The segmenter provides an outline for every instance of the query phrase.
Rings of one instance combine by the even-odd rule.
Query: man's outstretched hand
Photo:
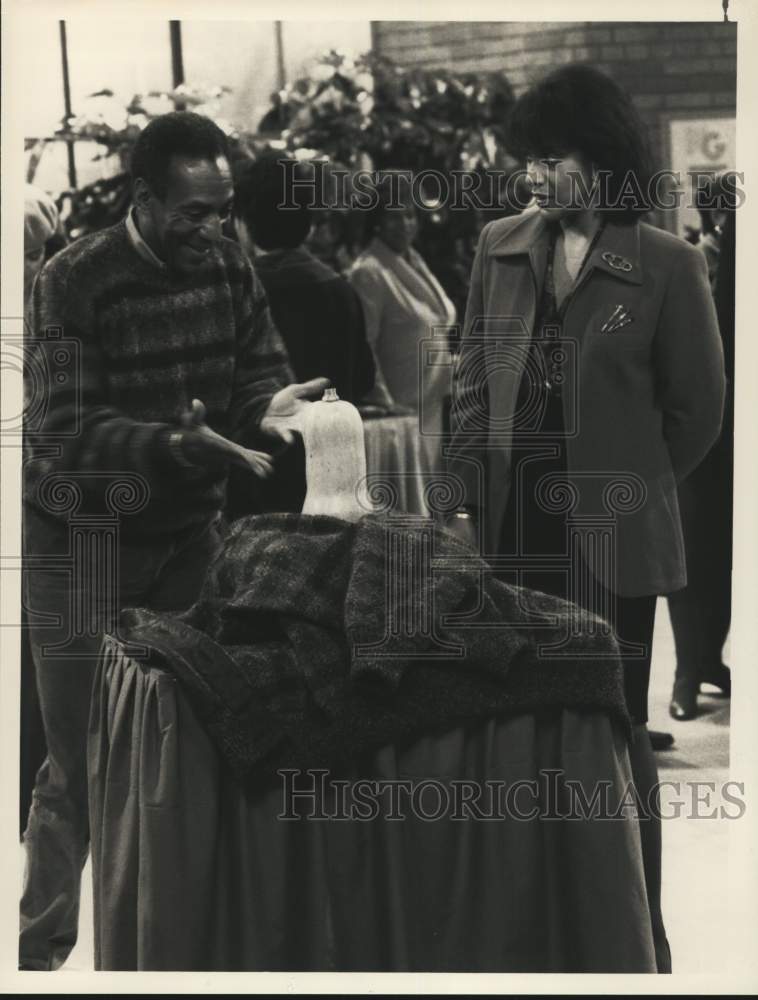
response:
[[[294,442],[296,432],[301,432],[302,419],[311,400],[322,398],[323,391],[332,384],[328,378],[316,378],[303,383],[294,383],[278,391],[272,398],[261,422],[261,432],[278,438],[289,445]]]
[[[181,440],[182,452],[188,461],[199,466],[213,467],[231,463],[248,469],[261,478],[267,478],[272,474],[273,468],[271,456],[266,453],[245,448],[238,444],[227,439],[213,431],[206,423],[206,409],[201,400],[193,399],[191,411],[182,416],[181,422],[184,429]]]

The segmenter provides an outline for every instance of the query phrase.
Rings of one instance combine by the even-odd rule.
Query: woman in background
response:
[[[435,329],[449,327],[457,320],[454,306],[413,245],[418,229],[417,217],[406,175],[386,171],[381,174],[376,187],[377,204],[367,215],[364,236],[366,246],[348,276],[360,297],[366,321],[366,336],[373,349],[376,366],[376,386],[367,401],[391,410],[404,409],[419,414],[420,429],[430,467],[435,470],[440,467],[439,435],[443,426],[443,410],[449,383],[448,364],[426,365],[422,362],[421,343],[435,335]],[[447,337],[440,336],[441,351],[447,351]]]

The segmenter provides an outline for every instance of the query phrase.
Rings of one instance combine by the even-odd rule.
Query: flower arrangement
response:
[[[504,142],[504,124],[515,95],[502,72],[459,73],[446,69],[403,68],[375,52],[355,57],[334,49],[315,60],[308,71],[271,96],[271,105],[254,132],[236,129],[222,117],[222,99],[228,88],[218,85],[184,84],[168,91],[154,91],[123,102],[108,88],[91,95],[78,115],[64,120],[55,140],[97,142],[107,177],[60,196],[59,205],[70,239],[109,225],[123,216],[129,204],[128,160],[135,140],[149,120],[168,111],[190,108],[215,120],[230,138],[234,157],[257,156],[264,150],[280,150],[298,159],[327,160],[329,167],[378,170],[396,168],[417,172],[432,170],[447,176],[453,171],[513,170],[516,166]],[[478,234],[488,214],[502,214],[502,209],[453,211],[444,205],[430,204],[429,210],[421,213],[418,247],[460,311],[464,307],[471,264]],[[362,220],[340,217],[321,230],[342,233],[343,244],[323,251],[336,261],[351,259]],[[39,144],[29,144],[30,173],[41,154]]]
[[[135,94],[129,102],[122,101],[108,88],[87,96],[80,114],[64,118],[62,126],[56,133],[57,138],[65,140],[92,140],[104,146],[103,156],[125,152],[129,152],[138,134],[151,119],[175,110],[189,109],[212,118],[228,135],[236,135],[236,129],[220,117],[222,95],[229,92],[229,88],[220,86],[182,84],[169,91],[151,91],[145,95]]]
[[[505,120],[515,97],[504,73],[458,73],[445,69],[402,68],[383,56],[371,53],[356,58],[334,49],[314,62],[308,72],[271,96],[271,107],[259,124],[259,133],[273,139],[291,155],[300,158],[324,158],[352,169],[408,169],[415,173],[432,170],[448,177],[452,171],[514,170],[518,165],[508,153],[504,139]],[[503,215],[503,209],[455,211],[432,204],[420,217],[419,249],[460,311],[465,307],[470,269],[478,233],[489,215]],[[344,227],[355,233],[358,226]]]
[[[91,183],[63,193],[58,200],[68,237],[72,239],[115,223],[125,214],[130,198],[128,167],[132,148],[140,132],[150,120],[171,111],[189,109],[211,117],[234,141],[240,137],[238,131],[221,117],[221,99],[230,89],[223,86],[200,84],[190,85],[182,84],[169,91],[151,91],[144,95],[138,94],[125,101],[106,88],[87,96],[78,115],[66,116],[55,134],[54,141],[97,143],[100,151],[91,159],[105,161],[106,176]],[[47,140],[41,140],[31,146],[30,166],[26,176],[30,182]]]
[[[368,155],[375,168],[444,169],[506,166],[509,162],[503,139],[504,121],[515,97],[504,73],[457,73],[443,69],[404,69],[382,56],[370,53],[356,58],[334,49],[315,62],[310,71],[271,96],[272,106],[259,125],[260,133],[278,133],[292,153],[301,148],[318,150],[332,159],[352,167],[361,167]]]

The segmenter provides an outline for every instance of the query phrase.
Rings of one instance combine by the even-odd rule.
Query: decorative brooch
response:
[[[630,309],[619,303],[600,329],[600,333],[612,333],[628,325],[634,321]]]
[[[609,265],[611,267],[617,270],[628,272],[632,270],[633,266],[631,262],[625,258],[606,250],[602,255],[602,259],[606,261]]]

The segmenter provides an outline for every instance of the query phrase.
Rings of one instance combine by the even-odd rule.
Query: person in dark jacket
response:
[[[283,339],[296,377],[304,381],[312,377],[328,377],[341,398],[354,402],[362,398],[374,385],[374,362],[365,334],[365,326],[360,299],[348,282],[303,246],[312,226],[312,212],[296,186],[297,161],[263,158],[238,165],[235,178],[235,210],[238,225],[255,248],[254,267],[264,287],[274,321]],[[281,207],[286,197],[291,203],[298,202],[298,208]]]
[[[689,582],[686,587],[667,596],[676,650],[676,671],[669,711],[672,718],[684,722],[697,716],[697,701],[701,683],[714,685],[726,696],[731,695],[731,673],[722,658],[724,645],[730,628],[733,531],[734,387],[735,212],[732,205],[724,211],[719,243],[718,266],[713,280],[714,298],[724,353],[727,389],[721,434],[703,461],[678,487]]]
[[[241,243],[253,258],[255,270],[263,286],[275,325],[283,339],[296,379],[304,381],[321,376],[328,378],[341,399],[356,403],[373,388],[375,375],[373,356],[366,339],[364,316],[360,299],[348,281],[302,246],[309,234],[313,219],[298,161],[265,156],[259,160],[242,162],[235,167],[235,223]],[[301,443],[277,460],[276,472],[263,500],[266,509],[300,511],[305,494],[304,463]],[[240,477],[231,483],[228,514],[233,519],[249,509]],[[282,207],[283,203],[298,204],[295,208]]]

